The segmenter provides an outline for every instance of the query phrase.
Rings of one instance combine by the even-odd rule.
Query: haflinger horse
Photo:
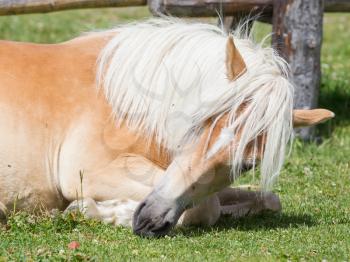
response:
[[[228,35],[215,26],[198,23],[188,23],[173,19],[161,19],[121,26],[111,30],[90,33],[66,42],[57,44],[38,44],[0,41],[0,208],[3,216],[14,208],[34,212],[41,209],[80,210],[88,217],[117,225],[132,225],[135,233],[144,236],[160,236],[166,234],[177,224],[213,225],[223,213],[238,217],[267,210],[277,211],[281,208],[278,196],[268,191],[281,169],[293,126],[313,125],[333,117],[333,113],[325,109],[307,110],[293,110],[293,86],[288,76],[288,66],[273,50],[254,43],[250,38],[233,34]],[[235,177],[259,164],[261,172],[261,192],[229,187]]]

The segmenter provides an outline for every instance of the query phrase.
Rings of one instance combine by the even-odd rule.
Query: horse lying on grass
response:
[[[293,87],[288,77],[288,65],[272,50],[253,43],[249,38],[224,34],[218,27],[205,24],[188,24],[179,21],[153,20],[149,22],[123,26],[109,31],[91,33],[64,43],[48,45],[2,41],[0,45],[0,129],[0,208],[4,214],[13,208],[35,211],[43,206],[48,209],[82,209],[87,216],[116,224],[132,224],[134,233],[145,236],[165,235],[175,224],[214,224],[222,214],[231,214],[236,217],[265,210],[280,210],[279,197],[267,191],[281,169],[287,145],[292,133],[292,125],[313,125],[333,117],[333,113],[326,110],[293,110]],[[228,187],[235,178],[259,163],[261,168],[261,186],[267,192],[252,192]],[[83,206],[79,205],[76,199],[82,199]]]

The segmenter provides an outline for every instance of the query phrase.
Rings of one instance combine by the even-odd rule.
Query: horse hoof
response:
[[[267,193],[264,197],[264,204],[265,210],[266,210],[274,212],[279,212],[282,210],[282,206],[279,198],[278,195],[277,195],[273,193]]]

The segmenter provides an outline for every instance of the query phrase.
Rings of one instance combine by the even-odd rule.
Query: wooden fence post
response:
[[[294,108],[314,108],[317,104],[321,76],[320,61],[322,38],[323,12],[323,0],[275,0],[273,14],[273,45],[290,64],[292,72],[293,79],[296,87],[295,92],[295,96]],[[307,140],[313,137],[313,128],[303,128],[297,131],[301,138]]]

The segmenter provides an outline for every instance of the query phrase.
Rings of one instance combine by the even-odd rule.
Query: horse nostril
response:
[[[141,214],[142,210],[146,205],[145,201],[144,203],[143,201],[137,208],[134,213],[133,218],[133,226],[132,224],[133,230],[136,234],[138,230],[139,231],[144,227],[145,227],[148,222],[148,220],[144,218]]]
[[[162,236],[168,233],[171,229],[176,223],[181,211],[176,203],[169,201],[154,194],[150,194],[144,201],[140,203],[134,213],[132,226],[133,228],[133,232],[138,235],[144,237],[155,237]]]
[[[134,213],[134,218],[135,218],[140,214],[142,209],[146,206],[146,203],[145,202],[141,202],[139,206],[137,208]]]
[[[133,232],[138,235],[144,237],[158,237],[163,236],[169,232],[172,227],[174,223],[171,223],[166,217],[170,209],[167,209],[160,213],[156,213],[160,210],[155,209],[144,202],[142,202],[137,209],[134,214],[133,221]]]

